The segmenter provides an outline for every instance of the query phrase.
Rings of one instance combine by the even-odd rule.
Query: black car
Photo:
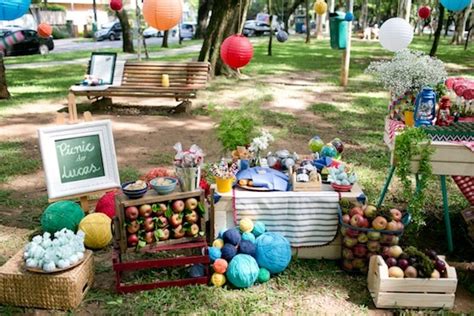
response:
[[[20,33],[25,39],[11,46],[5,48],[1,48],[0,54],[1,52],[5,56],[17,55],[42,54],[46,54],[50,51],[54,49],[54,44],[52,36],[45,38],[40,37],[35,30],[18,28],[4,28],[0,30],[0,41],[2,41],[7,37],[16,33]]]
[[[113,23],[108,23],[102,26],[103,27],[96,32],[95,32],[94,36],[97,41],[101,41],[107,39],[111,41],[118,40],[120,39],[122,34],[122,30],[120,22],[111,22]]]

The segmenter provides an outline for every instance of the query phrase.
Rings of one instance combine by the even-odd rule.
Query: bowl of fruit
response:
[[[178,182],[176,178],[168,177],[159,177],[152,179],[150,182],[151,187],[160,195],[164,195],[172,193],[175,189]]]
[[[145,195],[148,190],[148,186],[147,186],[146,182],[145,182],[141,180],[136,180],[138,181],[132,181],[123,183],[122,186],[122,191],[128,198],[132,199],[136,199],[140,198]]]
[[[327,179],[331,184],[332,188],[336,191],[341,192],[347,192],[351,191],[353,184],[356,182],[357,178],[354,172],[344,164],[341,164],[337,167],[332,167],[328,169],[329,174]]]

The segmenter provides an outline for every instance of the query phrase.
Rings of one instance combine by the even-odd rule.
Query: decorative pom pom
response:
[[[227,228],[222,228],[219,232],[218,234],[218,238],[221,239],[223,239],[224,234],[227,230]]]
[[[237,254],[234,258],[230,263],[226,273],[227,279],[236,287],[241,288],[245,288],[249,287],[253,285],[257,279],[259,271],[258,265],[254,258],[248,255],[242,254]]]
[[[219,273],[214,273],[211,278],[211,282],[214,286],[218,287],[222,287],[226,282],[226,279],[224,275]]]
[[[218,273],[223,274],[226,272],[228,265],[227,261],[223,259],[217,259],[212,266],[215,272]]]
[[[256,237],[258,237],[266,231],[265,223],[258,221],[254,223],[254,227],[252,231],[253,235]]]
[[[102,213],[93,213],[88,215],[81,221],[79,225],[79,229],[85,233],[84,244],[88,247],[94,249],[99,249],[103,248],[109,244],[112,239],[111,224],[111,219],[106,215]]]
[[[115,215],[115,197],[116,193],[115,191],[111,191],[104,194],[97,202],[95,211],[99,213],[103,213],[112,219]]]
[[[237,228],[233,228],[228,230],[223,234],[223,239],[226,244],[228,243],[233,245],[236,246],[240,243],[241,239],[241,236],[239,231]]]
[[[256,239],[255,235],[252,233],[248,232],[244,232],[242,235],[242,240],[246,240],[251,242],[254,243],[255,243]]]
[[[250,255],[250,256],[255,257],[256,255],[256,245],[250,241],[244,240],[240,242],[239,249],[239,253]]]
[[[84,217],[84,213],[80,206],[76,203],[71,201],[58,201],[48,206],[41,216],[41,225],[43,230],[50,233],[54,233],[64,228],[66,228],[75,232],[80,222]]]
[[[241,231],[244,232],[250,232],[253,230],[254,226],[254,224],[252,220],[248,218],[244,218],[240,220],[240,222],[239,226]]]
[[[230,262],[234,257],[237,253],[237,250],[235,246],[231,244],[225,244],[221,250],[222,256],[222,258],[228,262]]]
[[[267,269],[263,268],[260,268],[259,271],[257,281],[260,283],[264,283],[268,281],[269,281],[270,277],[270,273]]]
[[[208,249],[210,261],[213,262],[218,259],[221,258],[221,249],[214,247],[209,247]]]
[[[221,239],[217,239],[213,242],[212,246],[220,249],[223,247],[224,243],[225,242]]]

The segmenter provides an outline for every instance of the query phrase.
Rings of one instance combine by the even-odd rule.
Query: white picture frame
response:
[[[38,129],[38,135],[49,200],[71,196],[76,196],[96,191],[120,187],[120,183],[111,120],[101,120],[76,124],[53,126]],[[95,147],[100,143],[100,151]]]
[[[101,79],[103,84],[108,85],[113,84],[117,55],[116,53],[107,53],[95,52],[97,53],[92,53],[90,63],[89,75],[91,75]]]

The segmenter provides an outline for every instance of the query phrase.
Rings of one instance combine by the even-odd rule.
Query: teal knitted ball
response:
[[[52,234],[65,228],[70,230],[76,232],[79,224],[84,217],[85,216],[84,212],[78,204],[72,201],[59,201],[49,205],[43,213],[40,220],[41,222],[41,226],[43,231],[48,232]]]
[[[228,267],[226,274],[228,281],[236,287],[239,288],[246,288],[252,286],[258,278],[259,271],[259,267],[255,259],[249,255],[243,254],[238,254],[233,258]]]
[[[265,223],[258,221],[254,223],[254,230],[253,228],[252,232],[256,238],[257,237],[258,237],[266,231]]]
[[[265,282],[269,281],[270,277],[270,273],[267,269],[263,268],[260,268],[259,271],[258,275],[257,282],[261,283],[265,283]]]
[[[256,239],[256,258],[259,266],[267,269],[270,273],[274,274],[279,273],[285,270],[291,260],[291,247],[289,241],[285,237],[280,234],[268,232],[263,234]]]
[[[216,247],[209,247],[208,250],[210,261],[213,262],[217,259],[221,258],[221,249],[220,249]]]
[[[248,232],[244,232],[242,235],[242,240],[251,241],[249,242],[255,243],[256,239],[255,235],[252,233]]]

